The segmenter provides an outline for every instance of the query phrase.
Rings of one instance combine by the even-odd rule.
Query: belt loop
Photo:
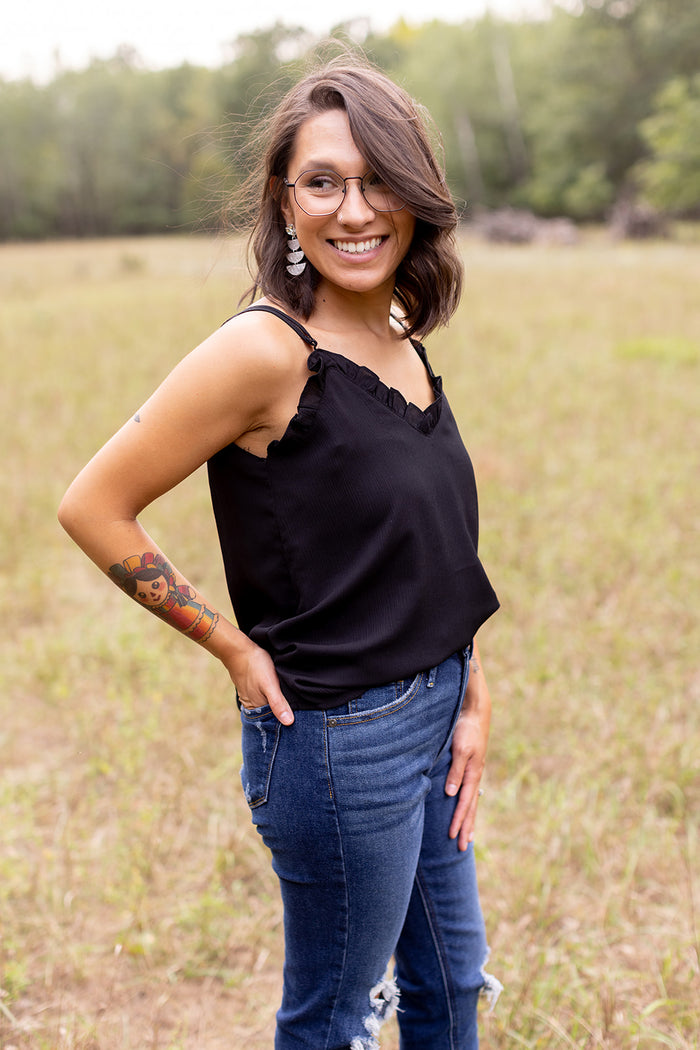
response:
[[[431,688],[434,686],[438,668],[438,666],[431,668],[428,674],[427,688]]]

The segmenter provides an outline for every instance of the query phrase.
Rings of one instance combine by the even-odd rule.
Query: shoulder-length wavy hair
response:
[[[449,321],[457,306],[461,293],[463,268],[454,237],[458,215],[430,139],[428,118],[424,109],[390,79],[376,69],[344,58],[307,75],[285,95],[267,122],[260,137],[264,145],[257,153],[261,160],[254,176],[259,202],[249,244],[249,262],[254,282],[248,293],[251,300],[261,293],[285,306],[292,313],[306,320],[311,315],[320,275],[309,262],[302,276],[290,277],[286,270],[286,233],[280,203],[298,131],[307,118],[336,108],[346,112],[354,141],[370,167],[402,199],[417,221],[412,243],[397,272],[394,298],[402,312],[406,336],[423,336]]]

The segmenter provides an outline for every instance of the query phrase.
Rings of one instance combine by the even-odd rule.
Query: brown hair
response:
[[[423,335],[448,322],[458,304],[462,283],[462,263],[453,238],[458,216],[431,143],[425,111],[402,89],[382,73],[368,65],[343,58],[307,75],[287,93],[270,117],[260,137],[264,145],[256,155],[262,158],[255,176],[260,203],[248,246],[255,258],[254,283],[248,294],[251,300],[261,293],[280,303],[305,320],[311,315],[320,275],[309,262],[302,276],[290,277],[286,271],[286,245],[285,222],[280,207],[287,167],[300,126],[314,114],[336,109],[346,111],[354,141],[370,166],[405,202],[417,222],[412,244],[397,272],[394,296],[402,311],[407,335]]]

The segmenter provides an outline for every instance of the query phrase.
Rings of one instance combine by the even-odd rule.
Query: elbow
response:
[[[103,544],[108,534],[111,534],[115,527],[136,522],[136,516],[128,512],[120,503],[105,497],[104,489],[97,489],[86,481],[83,475],[79,475],[67,490],[61,501],[57,511],[58,522],[75,543],[86,551],[95,549]]]
[[[83,474],[79,474],[73,481],[65,493],[59,505],[57,514],[60,525],[77,544],[82,545],[81,540],[85,538],[94,527],[95,512],[98,504],[90,487],[86,485]]]
[[[76,534],[79,530],[81,517],[79,503],[69,489],[64,496],[58,508],[57,516],[59,523],[71,538],[75,538]]]

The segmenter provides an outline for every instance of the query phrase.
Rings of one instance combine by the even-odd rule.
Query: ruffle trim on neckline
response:
[[[434,401],[423,410],[405,398],[397,389],[389,387],[368,367],[359,365],[342,355],[315,346],[309,354],[306,362],[310,375],[300,397],[296,413],[291,419],[282,437],[271,442],[267,450],[268,455],[273,452],[281,445],[306,440],[314,425],[317,412],[324,394],[328,367],[335,368],[354,384],[377,400],[397,416],[403,419],[417,431],[426,435],[432,432],[440,418],[443,401],[442,377],[434,375],[421,348],[417,348],[429,374],[434,394]]]
[[[283,443],[296,440],[304,440],[313,427],[318,408],[322,400],[325,388],[325,363],[315,348],[307,357],[307,366],[311,374],[308,379],[301,394],[296,413],[291,419],[284,434],[280,439],[272,441],[268,446],[268,454]]]
[[[442,377],[436,376],[429,370],[430,377],[435,399],[423,410],[413,403],[408,401],[400,391],[385,384],[376,373],[366,366],[360,365],[337,353],[316,347],[309,356],[309,368],[314,370],[317,366],[322,372],[327,365],[336,368],[351,381],[383,404],[390,410],[420,432],[427,434],[431,432],[437,424],[440,417],[443,398]],[[425,358],[420,355],[426,364]]]

